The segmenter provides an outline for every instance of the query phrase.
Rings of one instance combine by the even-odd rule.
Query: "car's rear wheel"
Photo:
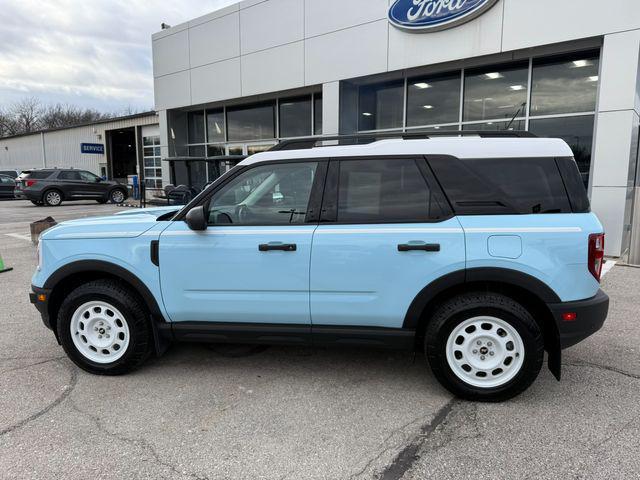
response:
[[[51,190],[46,191],[43,197],[43,201],[46,205],[51,206],[59,206],[62,202],[63,197],[61,192],[52,188]]]
[[[459,397],[471,400],[490,401],[503,401],[518,395],[529,387],[536,379],[543,363],[544,347],[543,335],[538,325],[527,310],[509,297],[495,293],[469,293],[452,298],[438,308],[428,326],[425,338],[425,352],[434,374],[443,386]]]
[[[71,360],[82,369],[95,374],[116,375],[126,373],[136,368],[148,358],[152,348],[152,335],[145,308],[141,301],[123,285],[113,280],[96,280],[85,284],[72,291],[63,302],[58,313],[57,329],[59,337],[65,351]]]
[[[110,194],[110,199],[112,203],[117,204],[123,203],[126,200],[127,196],[125,192],[121,189],[114,189]]]

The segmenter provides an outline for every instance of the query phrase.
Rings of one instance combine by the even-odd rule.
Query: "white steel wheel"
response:
[[[56,206],[60,204],[62,200],[60,193],[54,190],[47,192],[45,198],[47,204],[52,206]]]
[[[120,190],[116,190],[111,193],[111,201],[116,204],[124,202],[125,196],[124,198],[124,193]]]
[[[79,353],[89,360],[102,364],[112,363],[122,357],[126,351],[130,340],[130,334],[129,327],[125,318],[118,309],[104,301],[92,301],[83,304],[76,309],[72,316],[70,324],[70,330],[72,341]]]
[[[464,321],[454,328],[448,338],[446,348],[446,356],[449,367],[458,378],[464,382],[475,387],[484,388],[495,388],[506,384],[514,378],[520,371],[524,363],[525,354],[523,341],[516,329],[507,322],[498,318],[490,316],[478,316]]]

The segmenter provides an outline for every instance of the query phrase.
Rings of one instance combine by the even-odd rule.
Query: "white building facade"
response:
[[[155,104],[159,117],[162,158],[193,158],[188,172],[162,170],[165,184],[187,174],[192,181],[214,179],[224,167],[212,160],[223,155],[250,154],[270,147],[281,139],[302,136],[388,131],[478,130],[527,129],[540,136],[562,137],[571,145],[593,204],[607,231],[607,255],[628,255],[640,241],[632,227],[638,180],[637,166],[640,117],[640,2],[636,0],[601,1],[595,0],[247,0],[153,35]]]

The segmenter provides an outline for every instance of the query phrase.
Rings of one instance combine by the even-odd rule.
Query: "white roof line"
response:
[[[549,158],[573,156],[571,149],[563,140],[550,138],[513,138],[451,137],[437,137],[428,139],[386,139],[362,145],[341,145],[295,150],[269,151],[253,155],[242,161],[240,165],[248,165],[266,161],[275,160],[359,156],[429,155],[450,155],[460,158]]]

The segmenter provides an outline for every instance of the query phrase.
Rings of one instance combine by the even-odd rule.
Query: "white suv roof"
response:
[[[367,156],[420,155],[450,155],[460,158],[509,158],[572,157],[573,153],[564,140],[549,138],[492,138],[470,137],[444,137],[427,139],[387,139],[361,145],[344,145],[317,147],[297,150],[285,150],[271,151],[255,154],[242,161],[239,165],[247,165],[274,160]]]

